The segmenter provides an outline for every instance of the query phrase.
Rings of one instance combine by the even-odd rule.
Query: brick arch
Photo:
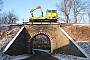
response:
[[[53,47],[54,41],[50,35],[45,32],[44,33],[41,29],[39,32],[32,35],[30,41],[31,39],[30,43],[31,49],[32,52],[32,42],[33,38],[37,36],[38,35],[45,35],[50,41],[51,48],[50,49],[50,53],[54,52],[53,51]]]
[[[54,43],[54,40],[52,38],[48,33],[44,32],[40,29],[39,32],[36,33],[31,36],[31,39],[37,35],[38,35],[42,34],[46,36],[50,39],[51,43],[55,44]]]

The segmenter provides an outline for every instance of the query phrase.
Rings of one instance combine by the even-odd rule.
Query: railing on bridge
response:
[[[43,21],[39,22],[32,22],[28,20],[30,19],[22,19],[24,25],[25,24],[60,24],[60,22],[41,22]]]

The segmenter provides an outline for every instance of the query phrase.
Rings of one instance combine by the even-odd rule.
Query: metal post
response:
[[[24,24],[24,18],[23,20],[23,26]]]
[[[33,24],[33,19],[32,21],[32,26]]]

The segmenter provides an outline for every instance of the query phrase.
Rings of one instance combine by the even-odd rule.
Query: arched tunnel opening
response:
[[[28,49],[32,51],[36,49],[37,50],[45,50],[49,52],[51,52],[51,42],[48,36],[44,34],[39,34],[35,35],[35,36],[31,38],[29,47],[31,47]]]

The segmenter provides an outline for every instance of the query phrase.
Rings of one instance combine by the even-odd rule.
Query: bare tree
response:
[[[3,1],[1,0],[0,1],[0,12],[2,9],[3,5]],[[1,23],[1,12],[0,14],[0,25]]]
[[[58,3],[56,5],[57,10],[60,12],[59,14],[61,15],[63,12],[66,19],[66,20],[65,20],[67,23],[71,21],[73,22],[74,21],[74,23],[76,23],[82,21],[82,20],[84,21],[85,19],[84,16],[87,14],[88,14],[88,11],[90,12],[89,9],[90,2],[88,2],[87,0],[82,1],[82,0],[62,0],[61,3]],[[68,19],[71,18],[72,15],[72,19]],[[62,20],[64,20],[63,18]],[[74,20],[72,21],[72,20]]]
[[[82,15],[81,16],[83,19],[83,15],[86,14],[86,10],[87,11],[89,7],[89,3],[87,1],[77,0],[73,0],[72,4],[72,8],[74,13],[74,23],[77,23],[77,19],[78,15]]]
[[[12,11],[7,12],[9,13],[2,13],[0,19],[1,23],[4,24],[10,24],[17,23],[15,22],[19,20],[19,19],[17,15]]]
[[[12,11],[10,12],[9,12],[7,16],[8,16],[8,22],[9,24],[14,23],[16,23],[16,21],[20,20],[18,19],[18,15],[17,17],[13,11]]]
[[[70,22],[69,21],[69,16],[72,4],[72,0],[61,0],[63,1],[59,4],[58,2],[56,5],[57,10],[64,13],[66,19],[66,23]]]
[[[8,20],[7,14],[3,14],[3,17],[1,17],[2,24],[8,24],[7,18]]]

